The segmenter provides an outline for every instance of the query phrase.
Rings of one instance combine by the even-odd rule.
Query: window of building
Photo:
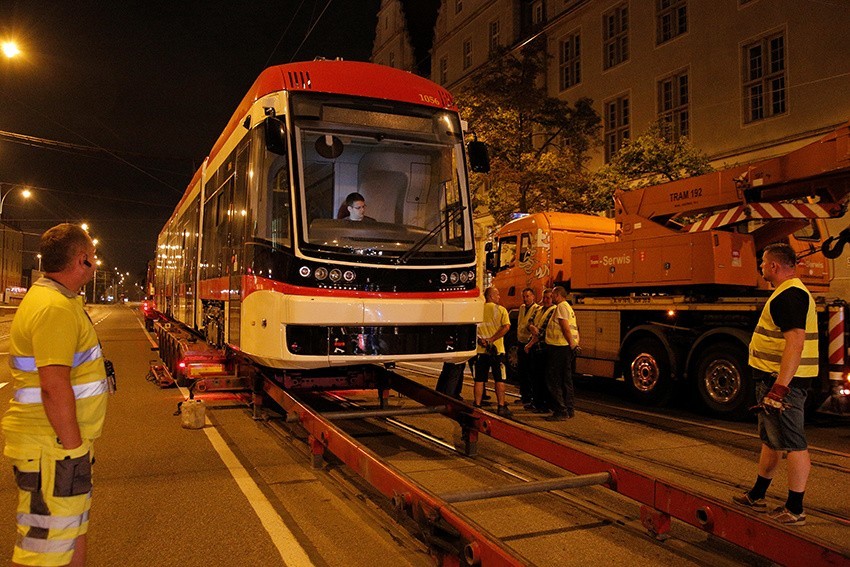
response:
[[[687,32],[687,0],[656,0],[657,43],[661,44]]]
[[[608,69],[623,62],[627,61],[629,57],[628,44],[628,5],[624,3],[604,13],[602,17],[603,21],[603,65],[604,69]]]
[[[489,54],[491,55],[497,50],[500,45],[500,23],[498,19],[494,21],[490,22],[489,27],[488,42],[489,48]]]
[[[445,56],[440,58],[439,63],[439,78],[440,84],[445,85],[448,83],[448,58]]]
[[[466,39],[463,43],[463,69],[465,70],[470,68],[472,64],[472,56],[471,39]]]
[[[658,82],[658,118],[670,126],[670,131],[675,139],[689,136],[689,88],[687,71],[683,71]]]
[[[628,95],[623,95],[605,103],[604,128],[605,150],[605,161],[608,162],[611,158],[630,137],[630,105]]]
[[[463,0],[455,0],[455,13],[458,14],[463,10]]]
[[[581,82],[581,50],[580,35],[577,31],[567,36],[560,42],[559,59],[559,82],[560,90],[565,90]]]
[[[787,101],[784,32],[760,39],[743,47],[743,91],[745,122],[753,122],[785,113],[787,109]]]
[[[537,25],[541,24],[545,22],[545,11],[544,4],[543,0],[535,0],[532,4],[532,24]]]

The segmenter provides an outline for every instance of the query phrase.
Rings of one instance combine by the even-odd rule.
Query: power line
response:
[[[305,35],[298,47],[295,51],[290,59],[290,63],[293,62],[298,53],[317,25],[332,2],[332,0],[328,0],[324,8],[310,28]]]

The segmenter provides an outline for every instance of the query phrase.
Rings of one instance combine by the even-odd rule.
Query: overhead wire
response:
[[[80,133],[73,130],[57,120],[49,116],[45,113],[23,102],[14,96],[4,93],[7,97],[33,112],[40,115],[52,123],[82,139],[92,146],[99,148],[102,151],[135,170],[148,177],[178,194],[183,195],[183,190],[177,188],[165,181],[120,156],[113,151],[103,147]]]
[[[263,67],[264,68],[268,67],[274,55],[284,38],[288,32],[305,1],[306,0],[301,0],[301,1],[298,7],[294,12],[288,23],[268,57]]]
[[[328,8],[331,4],[333,0],[328,0],[324,8],[307,32],[298,47],[295,51],[290,59],[290,63],[293,62],[298,53],[303,46],[307,39],[308,39]]]

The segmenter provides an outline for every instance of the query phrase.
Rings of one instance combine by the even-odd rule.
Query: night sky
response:
[[[322,57],[366,61],[370,56],[380,0],[295,0],[224,2],[180,1],[133,1],[1,0],[0,5],[0,39],[15,38],[24,54],[13,61],[0,56],[0,181],[5,195],[10,183],[32,186],[34,196],[25,201],[14,192],[7,197],[2,213],[3,221],[25,230],[24,270],[36,267],[37,235],[58,222],[88,222],[106,266],[139,275],[154,255],[156,237],[188,183],[254,79],[267,66]]]

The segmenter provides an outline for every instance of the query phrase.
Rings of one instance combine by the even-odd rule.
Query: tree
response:
[[[669,122],[656,121],[640,136],[627,142],[612,158],[609,162],[594,174],[587,196],[593,210],[604,210],[611,207],[613,193],[617,188],[625,190],[649,186],[714,171],[707,157],[692,145],[687,137],[674,138]]]
[[[491,171],[486,178],[487,190],[484,195],[484,203],[498,223],[505,223],[513,212],[534,212],[548,210],[584,210],[583,191],[590,179],[585,167],[590,149],[597,144],[601,121],[589,99],[580,99],[572,106],[562,100],[548,96],[545,88],[537,86],[545,68],[546,55],[539,42],[525,47],[517,54],[504,49],[494,54],[493,58],[473,76],[468,87],[457,93],[458,104],[478,139],[487,143],[490,149]]]

